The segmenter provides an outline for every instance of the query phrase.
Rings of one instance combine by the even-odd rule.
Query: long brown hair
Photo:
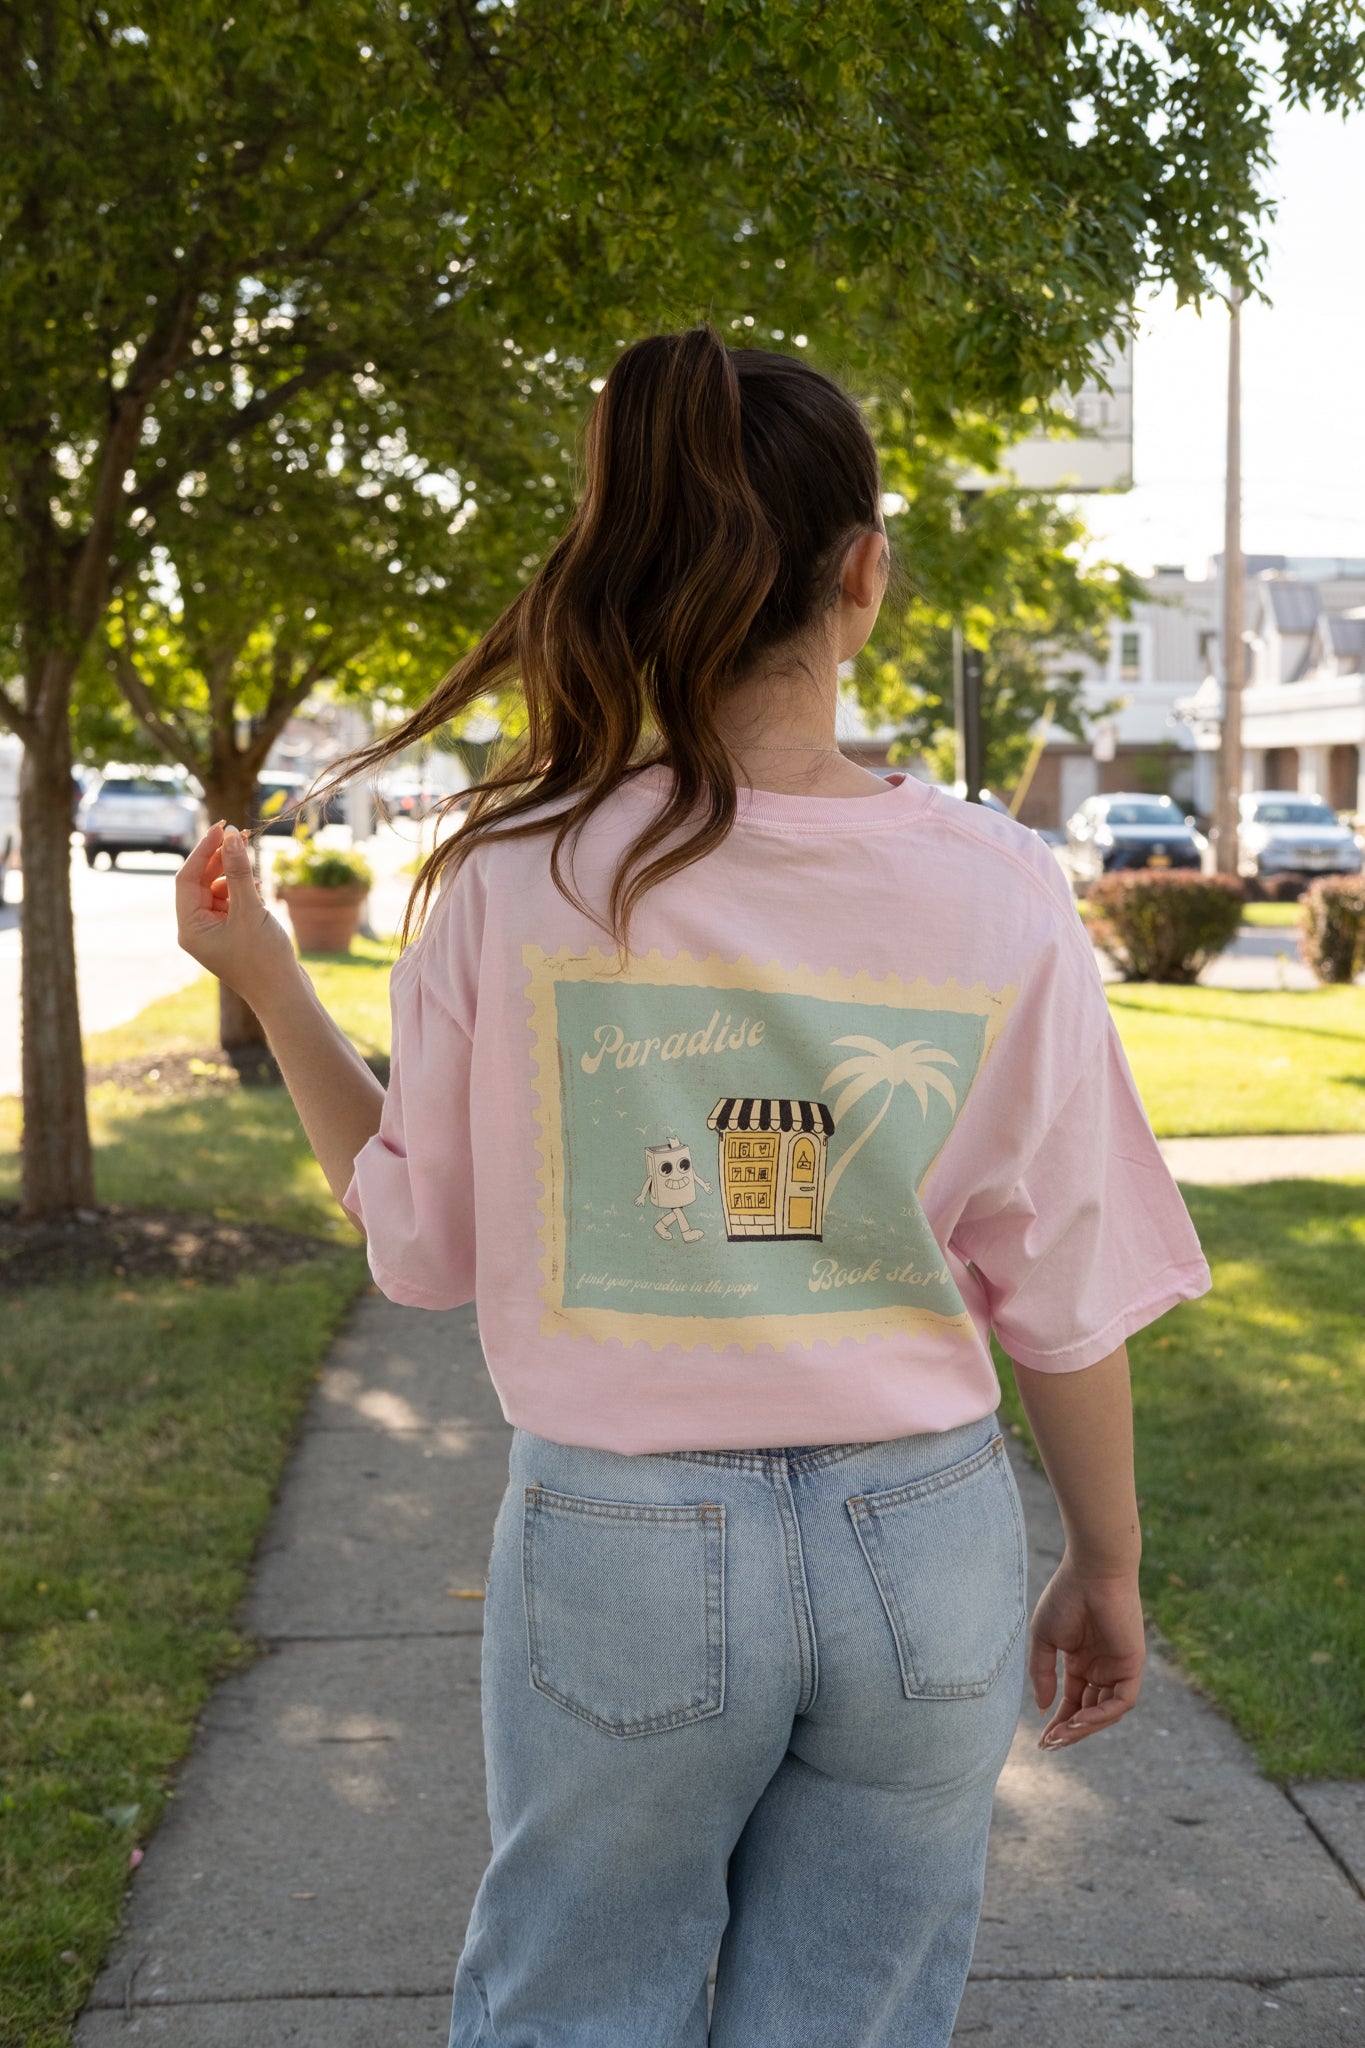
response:
[[[839,386],[798,358],[756,349],[729,349],[710,324],[637,342],[618,357],[587,419],[584,492],[566,530],[532,580],[415,713],[328,773],[326,788],[374,769],[498,689],[517,686],[527,709],[524,737],[471,791],[466,821],[425,858],[409,898],[401,938],[420,926],[439,878],[486,838],[554,831],[549,867],[559,890],[625,946],[631,912],[645,891],[714,850],[732,827],[738,805],[734,771],[714,718],[728,688],[765,652],[796,636],[836,594],[843,553],[850,539],[880,523],[880,477],[875,449],[857,405]],[[566,843],[630,775],[654,763],[672,770],[672,791],[619,861],[604,918],[566,882],[560,860]],[[564,798],[549,818],[525,815]]]

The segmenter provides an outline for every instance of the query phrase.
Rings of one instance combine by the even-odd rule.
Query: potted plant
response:
[[[282,851],[274,866],[274,892],[285,904],[300,952],[348,952],[359,925],[365,900],[373,880],[372,870],[362,856],[348,849],[317,846],[308,836],[300,835],[289,849]]]

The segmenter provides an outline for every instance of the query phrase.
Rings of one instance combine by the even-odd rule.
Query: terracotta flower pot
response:
[[[286,906],[300,952],[326,952],[343,953],[348,951],[359,925],[363,905],[369,892],[364,883],[340,886],[284,886],[278,892]]]

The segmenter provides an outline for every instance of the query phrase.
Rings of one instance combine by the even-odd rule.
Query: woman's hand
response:
[[[211,827],[183,863],[176,876],[178,944],[259,1012],[272,990],[296,982],[300,971],[290,936],[265,906],[243,837],[237,828],[218,823]]]
[[[1136,1571],[1086,1575],[1065,1556],[1039,1601],[1032,1620],[1028,1666],[1037,1705],[1043,1712],[1052,1706],[1058,1690],[1056,1661],[1059,1651],[1063,1661],[1061,1695],[1038,1744],[1047,1750],[1071,1745],[1121,1719],[1137,1702],[1145,1656],[1145,1632]]]

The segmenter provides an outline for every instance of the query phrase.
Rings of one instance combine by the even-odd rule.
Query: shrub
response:
[[[1141,870],[1103,876],[1088,893],[1092,910],[1089,926],[1093,941],[1110,955],[1126,981],[1194,983],[1203,967],[1231,944],[1240,923],[1245,894],[1243,883],[1230,877]]]
[[[275,890],[294,887],[315,887],[330,888],[372,885],[373,873],[367,861],[360,855],[344,848],[322,847],[309,838],[298,838],[277,859],[272,873]]]
[[[1315,879],[1301,898],[1299,920],[1299,947],[1301,956],[1321,981],[1348,984],[1365,968],[1365,876],[1328,876]]]

